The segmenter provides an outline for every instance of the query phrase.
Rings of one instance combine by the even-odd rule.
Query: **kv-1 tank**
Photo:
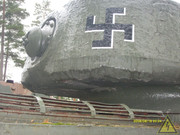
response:
[[[55,11],[48,15],[44,22],[38,27],[35,27],[30,30],[23,39],[25,48],[28,55],[22,77],[22,84],[33,92],[51,95],[65,96],[79,98],[83,100],[99,101],[109,103],[124,103],[132,108],[147,109],[156,109],[165,111],[180,112],[179,102],[180,104],[180,11],[180,4],[169,0],[78,0],[72,0],[64,6],[61,10]]]

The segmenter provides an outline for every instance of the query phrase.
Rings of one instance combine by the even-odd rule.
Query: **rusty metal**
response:
[[[107,104],[98,102],[86,101],[71,101],[59,100],[42,97],[29,96],[10,94],[0,93],[0,114],[1,112],[12,113],[20,114],[37,115],[41,115],[55,117],[66,117],[71,118],[92,119],[107,120],[122,121],[120,120],[130,121],[134,119],[149,119],[156,120],[158,119],[163,120],[165,117],[162,111],[147,110],[131,109],[127,106],[122,104]]]

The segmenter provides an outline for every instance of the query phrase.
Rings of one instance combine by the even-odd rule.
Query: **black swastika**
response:
[[[105,23],[103,24],[95,24],[95,16],[91,16],[87,17],[86,30],[86,32],[104,32],[104,39],[102,40],[97,40],[93,41],[92,46],[94,48],[112,48],[113,46],[113,35],[114,31],[124,32],[124,40],[127,41],[133,42],[134,39],[133,34],[134,29],[134,25],[130,24],[123,24],[115,23],[115,16],[118,15],[125,15],[125,8],[107,8],[106,11],[106,16]]]

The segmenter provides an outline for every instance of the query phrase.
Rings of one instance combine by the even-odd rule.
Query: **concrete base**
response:
[[[111,127],[106,127],[87,125],[89,126],[79,125],[74,126],[68,125],[52,125],[34,124],[16,124],[0,123],[0,135],[133,135],[156,135],[160,127],[139,127],[129,126]]]

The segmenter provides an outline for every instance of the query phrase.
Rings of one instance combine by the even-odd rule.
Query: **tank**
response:
[[[109,103],[123,103],[132,108],[153,109],[175,112],[179,112],[180,94],[180,8],[180,4],[169,0],[92,0],[72,0],[64,6],[61,10],[52,12],[42,23],[39,27],[35,27],[30,30],[23,39],[25,48],[28,55],[22,77],[22,84],[33,92],[51,95],[65,96],[79,98],[83,100],[88,100]]]

